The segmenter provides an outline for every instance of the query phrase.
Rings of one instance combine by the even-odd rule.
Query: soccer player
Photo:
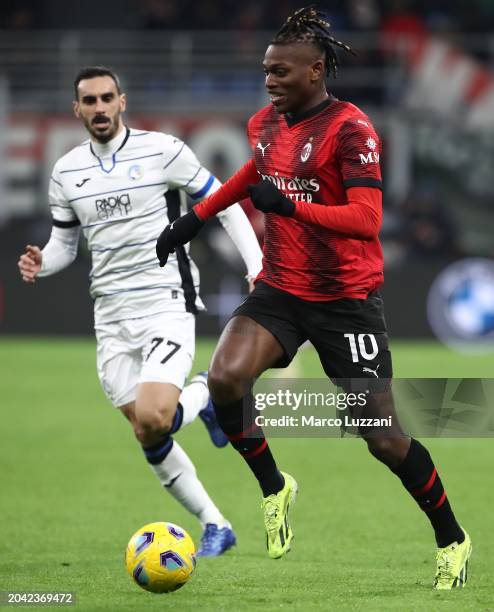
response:
[[[165,270],[161,270],[155,257],[154,246],[165,219],[172,223],[187,211],[184,192],[197,200],[216,191],[220,184],[180,139],[165,134],[131,129],[124,125],[122,117],[127,102],[117,75],[108,68],[95,66],[82,69],[75,79],[74,111],[89,133],[89,139],[62,157],[55,165],[50,183],[49,198],[54,228],[44,249],[29,244],[18,262],[23,281],[32,283],[39,277],[51,275],[68,266],[75,259],[81,228],[92,256],[91,290],[94,306],[98,375],[107,397],[128,419],[148,461],[163,487],[201,522],[204,528],[199,555],[216,557],[234,545],[235,537],[230,524],[222,515],[198,479],[194,465],[172,435],[200,415],[217,447],[229,443],[218,425],[209,397],[205,372],[193,377],[189,385],[183,386],[192,366],[195,347],[195,314],[204,307],[198,294],[199,280],[198,270],[185,248],[179,248]],[[253,230],[240,206],[236,204],[220,219],[245,261],[249,277],[254,277],[261,268],[262,254]]]
[[[210,366],[208,383],[219,423],[256,477],[263,492],[264,517],[269,555],[275,559],[288,552],[293,535],[288,522],[288,511],[298,488],[292,476],[279,471],[261,429],[254,424],[251,389],[254,380],[270,367],[288,364],[304,340],[312,341],[327,377],[340,380],[346,389],[364,384],[367,392],[366,417],[393,416],[393,427],[386,431],[378,429],[365,437],[370,453],[395,473],[431,522],[437,543],[437,570],[434,582],[436,590],[465,586],[471,539],[457,522],[430,454],[420,442],[405,435],[397,423],[389,381],[392,375],[391,359],[379,288],[383,280],[383,260],[378,234],[381,225],[382,205],[379,138],[369,118],[357,106],[336,99],[326,90],[325,75],[337,71],[336,47],[352,50],[331,36],[329,24],[323,14],[311,7],[298,10],[288,19],[267,48],[263,64],[271,103],[253,116],[247,126],[254,155],[222,188],[161,233],[156,250],[163,266],[169,253],[194,237],[207,219],[249,194],[256,208],[264,212],[266,226],[263,267],[252,294],[237,308],[223,332]]]

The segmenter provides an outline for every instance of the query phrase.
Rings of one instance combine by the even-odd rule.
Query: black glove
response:
[[[272,212],[284,216],[289,217],[293,216],[295,209],[295,205],[290,198],[286,197],[271,181],[265,179],[256,184],[247,185],[247,190],[255,208],[265,213]]]
[[[174,252],[176,247],[186,244],[195,237],[204,224],[192,210],[178,218],[171,224],[165,227],[158,239],[156,245],[156,253],[159,260],[160,268],[166,264],[169,254]]]

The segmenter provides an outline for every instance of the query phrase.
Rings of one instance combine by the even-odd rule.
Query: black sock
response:
[[[454,542],[462,543],[464,539],[464,533],[456,520],[448,500],[440,478],[427,449],[416,440],[412,438],[410,447],[406,457],[397,469],[393,470],[400,479],[405,487],[414,498],[420,507],[427,515],[435,532],[437,546],[443,548]]]
[[[259,482],[264,497],[279,491],[284,487],[284,479],[277,467],[261,428],[254,423],[253,396],[250,394],[237,401],[221,406],[214,404],[217,420],[232,445],[242,456]]]
[[[180,402],[177,405],[176,412],[174,416],[174,417],[171,428],[169,433],[172,434],[177,432],[180,428],[182,424],[183,420],[183,407]]]
[[[142,447],[147,460],[151,465],[155,465],[159,464],[164,460],[171,450],[173,445],[173,438],[167,433],[162,436],[159,442],[158,442],[152,446]]]

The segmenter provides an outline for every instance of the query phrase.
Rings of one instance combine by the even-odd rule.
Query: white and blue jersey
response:
[[[188,256],[189,246],[178,248],[163,269],[159,267],[155,252],[156,239],[165,226],[186,212],[185,192],[195,200],[201,200],[221,185],[210,172],[200,164],[193,152],[183,141],[170,135],[126,128],[108,144],[93,143],[89,140],[69,152],[56,163],[50,183],[49,202],[55,227],[68,228],[80,225],[87,241],[92,260],[90,293],[95,302],[95,323],[101,323],[145,316],[168,310],[193,312],[204,307],[198,295],[199,277],[197,267]],[[234,232],[244,232],[242,248],[225,224],[246,262],[249,274],[257,274],[260,264],[258,245],[252,242],[253,232],[246,237],[244,222],[250,227],[244,215]]]

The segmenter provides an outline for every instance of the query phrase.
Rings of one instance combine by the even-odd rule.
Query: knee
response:
[[[241,399],[249,390],[252,383],[252,379],[241,364],[237,363],[227,363],[216,359],[211,364],[208,375],[208,385],[212,399],[220,404],[227,403]]]
[[[172,427],[174,414],[175,410],[168,410],[164,406],[157,405],[137,406],[135,423],[133,423],[135,436],[142,445],[151,445],[157,442],[164,434],[169,433]]]
[[[409,438],[393,438],[377,437],[366,439],[369,452],[377,459],[392,469],[397,468],[402,462],[406,456],[409,445]]]

